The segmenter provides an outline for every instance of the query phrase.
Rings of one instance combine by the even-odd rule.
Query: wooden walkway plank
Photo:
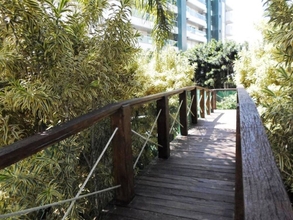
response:
[[[150,219],[154,220],[177,219],[183,220],[187,219],[230,220],[234,219],[235,179],[235,146],[236,114],[236,110],[229,110],[223,111],[218,110],[202,119],[198,119],[198,124],[190,129],[188,136],[180,136],[170,143],[171,149],[169,159],[156,159],[135,178],[135,197],[127,206],[123,206],[110,205],[104,217],[110,220],[114,219],[121,220],[127,219],[131,220],[135,219],[140,220]]]

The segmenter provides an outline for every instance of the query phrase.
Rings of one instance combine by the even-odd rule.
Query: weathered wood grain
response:
[[[243,192],[244,215],[243,219],[251,220],[258,219],[256,220],[278,219],[282,220],[293,219],[292,207],[282,181],[279,170],[276,165],[268,139],[255,105],[247,93],[243,88],[238,88],[239,112],[240,128],[239,126],[240,135],[239,133],[240,140],[238,144],[240,144],[241,161]]]
[[[212,110],[211,105],[211,92],[210,91],[206,91],[206,109],[207,115],[210,115]]]
[[[180,94],[179,95],[179,105],[182,101],[182,104],[180,110],[180,131],[181,135],[185,135],[184,136],[188,135],[188,125],[187,108],[187,92],[185,91]]]
[[[194,101],[191,104],[191,110],[190,108],[191,112],[190,110],[191,114],[191,120],[192,124],[197,124],[197,118],[198,120],[197,114],[198,110],[198,106],[197,102],[198,104],[197,95],[197,88],[194,88],[196,89],[191,90],[190,94],[191,98]]]
[[[131,131],[131,110],[129,105],[125,105],[120,108],[116,113],[112,115],[111,120],[111,125],[113,132],[117,126],[118,130],[112,141],[112,147],[113,151],[112,155],[113,159],[113,167],[114,185],[122,185],[116,191],[116,200],[123,203],[128,203],[133,199],[134,195],[134,180],[133,161],[132,163],[133,156],[132,152]]]
[[[107,219],[122,219],[126,217],[138,219],[208,219],[233,219],[234,211],[235,165],[235,129],[226,129],[221,118],[226,114],[216,110],[216,116],[207,116],[207,119],[198,119],[198,125],[188,131],[189,135],[179,137],[170,143],[171,151],[169,160],[156,159],[135,178],[135,196],[133,200],[129,205],[123,207],[116,206],[108,211]],[[204,134],[204,138],[193,130],[201,129]],[[221,124],[222,128],[214,128]],[[234,125],[236,127],[235,118]]]
[[[201,111],[200,112],[201,118],[205,118],[206,112],[206,108],[205,101],[206,93],[204,89],[201,89],[200,92],[201,99],[200,102],[200,107]]]
[[[168,96],[164,96],[159,100],[157,102],[157,112],[160,113],[157,123],[158,139],[158,144],[162,146],[158,148],[158,154],[159,158],[161,158],[168,159],[170,156],[170,152],[169,133],[169,109]]]

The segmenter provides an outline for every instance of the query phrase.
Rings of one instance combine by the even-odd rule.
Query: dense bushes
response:
[[[270,18],[269,24],[263,24],[263,31],[265,40],[263,44],[250,48],[240,54],[240,60],[236,62],[237,76],[237,81],[246,87],[257,104],[261,114],[264,123],[267,129],[267,133],[277,162],[285,182],[288,188],[293,192],[293,171],[292,167],[293,161],[293,143],[292,134],[293,117],[292,112],[293,104],[292,99],[293,89],[292,62],[293,58],[292,49],[292,31],[291,27],[293,23],[292,16],[293,6],[286,1],[274,0],[266,1],[267,5],[267,11]]]
[[[240,46],[234,42],[226,42],[226,43],[219,41],[213,40],[205,44],[198,44],[193,48],[186,53],[189,59],[191,64],[195,64],[198,66],[195,70],[195,81],[198,85],[203,86],[207,86],[211,88],[222,88],[226,87],[225,83],[229,83],[229,87],[234,87],[233,79],[234,75],[233,62],[237,59]]]
[[[126,0],[118,7],[112,7],[105,1],[98,5],[79,5],[77,9],[68,1],[62,1],[57,5],[44,2],[25,1],[21,4],[7,1],[0,9],[8,13],[13,9],[21,22],[14,21],[12,17],[10,21],[1,20],[0,71],[1,76],[0,91],[0,123],[1,147],[66,121],[109,103],[134,97],[147,95],[192,84],[191,77],[194,68],[186,68],[188,61],[181,54],[170,48],[160,53],[138,53],[136,37],[128,18],[130,7]],[[94,126],[52,146],[47,149],[0,172],[0,205],[1,213],[11,212],[74,197],[99,156],[110,135],[109,121],[105,120]],[[106,193],[77,201],[69,218],[74,219],[86,219],[97,217],[101,209],[111,198],[111,193]],[[93,192],[112,185],[110,148],[85,188],[84,192]],[[133,111],[133,124],[137,132],[148,134],[154,113],[151,103]],[[60,219],[69,204],[65,204],[26,215],[22,219],[34,219],[46,217],[48,219]],[[138,167],[142,167],[156,154],[156,147],[149,143]],[[92,7],[101,12],[107,10],[111,15],[104,20],[99,17],[92,17]],[[142,141],[135,137],[133,143],[134,160],[140,150]],[[100,22],[98,27],[92,24],[98,21]],[[86,11],[77,10],[84,6]],[[37,12],[31,16],[30,10]],[[87,30],[91,30],[90,36]]]
[[[152,94],[167,91],[173,90],[175,88],[181,88],[187,86],[193,85],[195,83],[191,80],[194,76],[193,73],[196,66],[189,65],[189,61],[183,54],[172,47],[167,47],[159,54],[149,51],[143,51],[138,59],[139,66],[135,78],[138,83],[142,85],[136,93],[137,96]]]
[[[130,10],[130,2],[124,1],[117,7],[113,5],[108,5],[107,1],[101,1],[97,4],[85,4],[63,0],[56,4],[50,1],[45,1],[23,0],[25,1],[4,1],[0,6],[0,73],[1,79],[0,86],[0,137],[0,146],[6,145],[33,134],[44,130],[111,102],[131,97],[135,89],[134,82],[134,72],[128,68],[134,61],[133,57],[138,50],[136,46],[136,36],[128,17]],[[108,122],[104,122],[65,140],[29,158],[1,171],[0,177],[1,193],[1,213],[10,212],[74,197],[85,177],[97,159],[109,136]],[[104,194],[77,202],[71,215],[71,219],[76,219],[83,215],[97,216],[102,207],[100,203],[110,196]],[[110,169],[111,160],[107,156],[94,174],[97,178],[91,178],[84,191],[95,191],[111,184]],[[37,219],[46,214],[48,220],[61,217],[68,204],[29,214],[22,219]],[[102,19],[102,14],[105,10],[109,12],[108,19]],[[98,13],[92,14],[93,9]]]

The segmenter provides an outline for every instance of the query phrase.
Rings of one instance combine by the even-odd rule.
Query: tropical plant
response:
[[[38,0],[11,1],[5,0],[0,3],[0,124],[0,146],[4,146],[31,135],[42,131],[112,102],[133,97],[139,93],[140,83],[137,83],[135,54],[140,50],[136,47],[138,34],[133,30],[130,21],[131,7],[140,6],[148,12],[154,14],[156,19],[154,33],[158,48],[162,46],[170,27],[166,7],[166,1],[162,0],[137,1],[123,0],[110,2],[106,0],[96,0],[92,1],[82,0],[77,1],[67,0],[56,1],[52,0]],[[47,149],[0,172],[0,202],[1,214],[74,197],[80,186],[98,158],[110,135],[109,122],[106,120],[90,128],[52,146]],[[99,212],[111,198],[111,193],[104,194],[77,201],[70,215],[70,219],[87,219],[99,216]],[[86,186],[85,191],[93,192],[111,185],[112,181],[111,172],[111,158],[108,151],[105,157]],[[60,219],[69,204],[65,204],[25,215],[21,219]]]
[[[80,2],[66,0],[55,2],[50,0],[46,1],[25,0],[21,1],[5,1],[0,3],[0,74],[1,78],[0,101],[1,146],[9,144],[40,131],[44,130],[111,102],[132,97],[134,89],[134,71],[128,67],[134,62],[134,54],[138,51],[136,38],[136,34],[132,27],[129,19],[132,3],[126,0],[110,4],[105,1],[98,1],[96,5],[86,1]],[[18,210],[74,197],[85,177],[97,159],[101,150],[108,138],[108,123],[104,122],[59,143],[31,157],[1,171],[0,185],[2,212],[12,212]],[[75,219],[90,216],[97,216],[103,205],[102,201],[111,196],[94,197],[76,203],[70,218]],[[108,156],[95,173],[95,177],[88,184],[85,190],[94,191],[109,185],[112,181],[110,175],[110,165],[111,161]],[[67,205],[25,215],[22,219],[35,219],[45,215],[47,219],[59,219],[66,210]],[[109,12],[107,18],[101,17],[105,11]],[[98,13],[91,13],[95,8]]]
[[[236,109],[237,105],[237,95],[236,91],[218,91],[217,94],[217,104],[216,102],[217,109]]]
[[[265,41],[256,47],[251,47],[246,51],[242,51],[240,55],[240,60],[236,62],[235,66],[237,70],[237,80],[246,87],[256,102],[263,119],[264,124],[267,129],[267,133],[278,165],[288,189],[293,191],[293,172],[292,168],[293,156],[292,124],[293,120],[292,113],[293,104],[292,99],[292,85],[293,81],[292,74],[292,63],[293,59],[292,46],[292,31],[290,27],[293,23],[292,16],[293,8],[290,1],[280,0],[270,0],[265,2],[267,14],[270,20],[268,24],[263,24],[263,33]]]
[[[198,85],[203,86],[207,86],[211,88],[222,88],[226,87],[224,83],[229,83],[233,85],[233,75],[234,77],[233,63],[237,58],[238,51],[240,50],[240,45],[238,45],[234,42],[228,42],[224,43],[220,41],[213,40],[209,42],[204,44],[199,44],[194,47],[187,52],[187,55],[189,59],[191,64],[197,64],[197,68],[195,70],[195,81]]]
[[[240,84],[244,86],[247,90],[253,97],[256,103],[256,104],[260,104],[268,98],[263,94],[261,90],[269,86],[270,89],[276,91],[279,87],[280,83],[278,75],[276,73],[276,65],[279,63],[273,58],[276,51],[272,44],[264,43],[265,42],[252,45],[248,49],[243,49],[239,54],[240,59],[236,61],[234,65],[237,72],[235,76],[235,80],[238,85]]]
[[[161,50],[165,44],[166,40],[168,39],[172,29],[173,25],[172,23],[174,15],[168,7],[168,0],[135,0],[135,7],[154,17],[154,26],[152,31],[152,35],[154,39],[155,44],[157,51]]]
[[[141,51],[140,55],[137,58],[137,69],[135,77],[136,81],[139,85],[139,89],[134,94],[139,97],[177,89],[187,86],[193,85],[194,83],[192,79],[195,66],[190,66],[187,58],[184,54],[178,51],[174,47],[168,46],[165,47],[158,53],[150,51]],[[155,103],[152,103],[135,109],[133,117],[134,119],[132,123],[140,133],[148,133],[154,122],[157,113]],[[157,155],[157,146],[151,143],[147,145],[146,151],[140,163],[140,167],[145,166],[150,159]],[[179,107],[178,98],[174,97],[169,99],[170,111],[170,121],[173,122],[175,114]],[[138,140],[134,137],[134,155],[137,155],[138,149],[141,145]],[[172,130],[171,136],[176,136],[178,133],[178,126],[175,126]],[[154,133],[151,137],[153,142],[157,141]],[[142,124],[144,126],[137,126]]]
[[[188,59],[183,53],[179,52],[173,47],[167,46],[158,54],[154,52],[150,51],[142,51],[140,56],[138,58],[138,63],[140,64],[137,70],[136,76],[135,80],[143,86],[135,93],[137,96],[153,94],[165,91],[176,89],[195,84],[192,80],[194,73],[195,65],[189,65]]]

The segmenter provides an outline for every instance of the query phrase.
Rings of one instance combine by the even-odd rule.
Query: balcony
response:
[[[232,24],[228,24],[226,27],[226,34],[225,32],[227,38],[228,35],[229,36],[233,36],[233,25]]]
[[[170,45],[171,46],[177,47],[177,41],[173,40],[169,40],[171,39],[167,40],[166,45]]]
[[[230,12],[226,12],[226,22],[225,20],[226,24],[230,24],[233,23],[233,15],[232,11],[228,11]]]
[[[207,11],[205,0],[187,0],[187,4],[191,6],[191,7],[195,7],[201,11],[203,11],[205,14]]]
[[[131,22],[135,29],[136,28],[138,30],[146,31],[148,32],[153,29],[154,25],[153,19],[154,21],[154,16],[150,15],[147,13],[143,13],[137,10],[133,9],[132,12]],[[178,25],[176,20],[174,20],[172,31],[172,33],[177,34],[178,34]]]
[[[187,21],[194,23],[201,26],[205,28],[207,27],[206,20],[206,16],[199,13],[193,10],[188,7],[187,6],[187,10],[186,15]]]
[[[231,2],[230,1],[226,1],[226,12],[234,10],[233,9],[231,5]]]
[[[153,29],[154,24],[153,23],[153,16],[149,15],[148,13],[144,13],[140,12],[137,10],[133,9],[132,12],[131,22],[134,27],[139,30],[149,30]]]
[[[206,35],[207,34],[203,31],[199,30],[194,27],[190,26],[187,26],[187,37],[190,41],[191,40],[199,42],[207,42]]]
[[[143,49],[151,49],[153,46],[152,41],[153,43],[152,37],[147,35],[143,35],[141,36],[140,36],[138,40],[139,46]]]

